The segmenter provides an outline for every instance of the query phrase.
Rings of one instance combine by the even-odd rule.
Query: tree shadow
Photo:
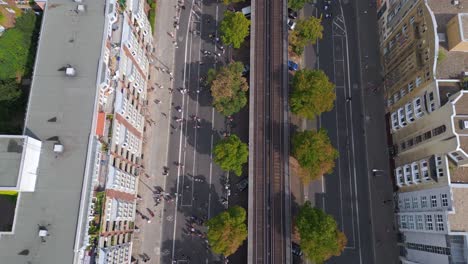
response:
[[[187,260],[191,263],[205,263],[207,259],[209,263],[221,263],[220,256],[213,254],[206,242],[206,233],[207,229],[204,225],[208,219],[208,216],[213,217],[224,210],[223,206],[213,184],[209,185],[207,175],[192,175],[188,173],[181,175],[179,186],[175,184],[167,188],[167,192],[178,195],[178,215],[175,235],[176,239],[173,241],[172,230],[162,237],[161,256],[161,263],[172,263],[172,254],[174,253],[174,260],[178,260],[178,263],[188,263]],[[168,209],[164,213],[163,220],[171,227],[171,223],[167,223],[166,214],[172,214],[172,209]],[[174,244],[176,251],[172,252]],[[201,179],[201,181],[194,181],[194,179]],[[193,216],[198,220],[191,220]],[[192,233],[191,228],[197,230]],[[207,202],[211,197],[211,203]]]

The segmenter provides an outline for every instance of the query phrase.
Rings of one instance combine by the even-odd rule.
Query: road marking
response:
[[[342,188],[341,173],[340,162],[340,158],[338,158],[337,161],[337,165],[338,170],[337,171],[339,182],[340,202],[341,229],[344,234],[344,226],[343,205],[343,199]],[[340,140],[338,132],[338,127],[339,123],[338,118],[338,104],[336,104],[336,109],[335,114],[336,124],[337,130],[336,128],[337,146],[338,151],[340,148]],[[336,68],[334,60],[335,56],[335,51],[336,50],[332,49],[333,65],[334,78],[334,82],[336,82],[335,78]],[[333,36],[332,39],[332,46],[335,47],[335,44]]]
[[[172,255],[171,257],[174,261],[175,253],[176,231],[177,221],[178,199],[178,195],[177,194],[175,199],[174,214],[174,221],[173,232],[172,251]],[[185,50],[185,54],[184,63],[188,62],[187,61],[187,48],[188,40],[189,28],[191,27],[187,26],[186,35]],[[182,128],[180,132],[179,143],[179,155],[178,162],[180,163],[181,158],[182,138]],[[180,179],[180,167],[178,167],[177,173],[176,188],[177,192],[179,191]],[[183,87],[185,87],[185,83],[186,73],[185,67],[184,66],[183,79]],[[192,17],[193,16],[189,15],[188,24],[189,25]],[[192,0],[190,5],[190,9],[192,9],[193,4],[194,0]],[[184,113],[182,111],[182,119]],[[184,96],[183,99],[183,103],[184,101]],[[183,128],[183,123],[182,126]]]
[[[355,156],[353,156],[354,180],[354,185],[356,197],[356,214],[358,234],[359,249],[359,253],[360,263],[362,263],[362,253],[360,233],[359,208],[359,204],[357,196],[358,195],[357,188],[357,184],[356,177],[357,175],[355,163]],[[341,4],[341,0],[339,2],[341,13],[343,16],[345,33],[346,49],[347,60],[348,76],[348,82],[349,92],[351,93],[350,73],[349,68],[350,70],[349,63],[349,49],[348,36],[347,31],[346,22],[344,19],[344,15],[343,8]],[[352,111],[350,111],[351,127],[352,127],[351,132],[351,142],[352,152],[355,153],[354,134],[353,118]],[[358,44],[358,48],[359,50],[359,46]],[[371,196],[369,196],[370,200]]]

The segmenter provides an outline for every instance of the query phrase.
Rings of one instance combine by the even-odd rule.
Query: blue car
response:
[[[292,71],[297,71],[298,69],[298,64],[292,61],[288,61],[288,69]]]

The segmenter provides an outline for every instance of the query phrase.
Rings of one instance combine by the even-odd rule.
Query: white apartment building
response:
[[[89,261],[89,250],[97,249],[98,254],[97,263],[130,263],[131,257],[132,236],[136,211],[136,195],[138,188],[138,179],[142,152],[149,67],[149,55],[152,50],[152,32],[150,24],[145,13],[146,0],[127,0],[125,10],[120,6],[116,0],[108,0],[104,43],[103,43],[98,83],[99,91],[98,95],[96,124],[96,145],[94,157],[93,183],[91,189],[96,190],[90,194],[87,212],[88,216],[85,228],[87,231],[99,215],[101,220],[98,234],[86,234],[83,238],[83,246],[80,261],[84,262]],[[97,213],[96,208],[102,209]]]
[[[387,0],[382,2],[378,13],[382,60],[384,64],[388,126],[393,145],[394,175],[395,183],[399,189],[396,195],[398,205],[397,222],[403,239],[400,241],[401,263],[420,263],[429,264],[468,263],[468,214],[468,206],[465,202],[468,198],[468,126],[468,91],[463,90],[461,82],[468,70],[468,14],[468,10],[449,1],[431,0]]]

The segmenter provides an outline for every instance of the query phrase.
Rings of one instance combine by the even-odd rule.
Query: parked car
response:
[[[288,61],[288,69],[291,71],[297,71],[298,69],[298,64],[292,61]]]
[[[300,257],[304,254],[303,253],[299,245],[293,242],[292,243],[292,254],[296,256]]]
[[[239,191],[242,191],[246,189],[248,185],[248,178],[245,178],[243,179],[236,184],[236,188],[237,187]]]
[[[288,17],[291,19],[296,19],[298,15],[297,11],[291,10],[293,9],[288,8]]]
[[[288,18],[287,23],[287,24],[289,28],[289,30],[294,30],[295,26],[296,26],[296,22],[293,20]]]
[[[242,8],[241,11],[244,16],[248,18],[250,18],[251,14],[251,6],[249,6]]]

